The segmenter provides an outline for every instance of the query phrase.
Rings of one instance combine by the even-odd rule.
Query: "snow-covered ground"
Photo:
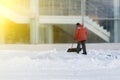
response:
[[[58,44],[57,47],[48,48],[50,47],[52,46],[48,45],[49,47],[45,47],[47,48],[46,50],[41,48],[38,50],[33,49],[33,46],[31,51],[27,45],[27,49],[24,45],[21,46],[14,45],[14,47],[16,46],[16,48],[13,49],[11,45],[10,45],[6,46],[6,51],[5,49],[5,45],[1,47],[0,54],[0,80],[120,80],[120,51],[119,47],[120,45],[116,47],[116,44],[112,45],[113,47],[114,48],[110,48],[111,45],[101,45],[104,46],[102,50],[102,47],[99,45],[95,45],[93,46],[93,43],[92,45],[88,45],[88,50],[87,48],[88,55],[83,55],[81,54],[82,52],[80,54],[72,53],[67,53],[66,51],[66,47],[69,47],[69,45],[64,46],[63,44],[60,49],[56,48],[60,46]],[[36,48],[38,49],[37,45]],[[95,48],[98,47],[100,48]]]

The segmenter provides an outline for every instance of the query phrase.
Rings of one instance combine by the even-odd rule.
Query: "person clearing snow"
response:
[[[87,31],[83,26],[82,24],[78,23],[76,25],[76,29],[74,34],[74,38],[77,42],[77,47],[76,51],[78,54],[80,50],[81,51],[80,45],[82,45],[83,53],[81,53],[87,55],[85,42],[86,42],[87,35]]]

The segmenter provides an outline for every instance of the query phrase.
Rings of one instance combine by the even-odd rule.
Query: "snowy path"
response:
[[[89,49],[88,51],[88,55],[85,55],[73,53],[68,53],[64,51],[58,51],[55,49],[51,50],[45,51],[28,51],[22,50],[24,51],[18,50],[0,50],[0,80],[120,80],[120,75],[119,77],[120,71],[120,50],[95,50]]]

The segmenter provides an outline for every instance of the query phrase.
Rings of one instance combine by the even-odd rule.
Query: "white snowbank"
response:
[[[119,77],[120,71],[120,50],[112,50],[106,49],[108,50],[98,49],[100,50],[94,49],[87,49],[88,55],[85,55],[73,53],[68,53],[64,51],[64,47],[63,50],[59,51],[55,49],[50,50],[46,51],[38,51],[20,50],[0,50],[0,80],[120,80],[120,75]]]

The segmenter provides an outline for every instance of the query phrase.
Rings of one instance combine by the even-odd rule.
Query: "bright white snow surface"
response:
[[[114,50],[90,49],[87,50],[88,54],[89,55],[76,54],[75,52],[71,53],[68,53],[63,50],[64,51],[59,51],[55,49],[50,49],[52,50],[45,51],[41,51],[15,50],[0,50],[0,80],[120,80],[120,50]]]

